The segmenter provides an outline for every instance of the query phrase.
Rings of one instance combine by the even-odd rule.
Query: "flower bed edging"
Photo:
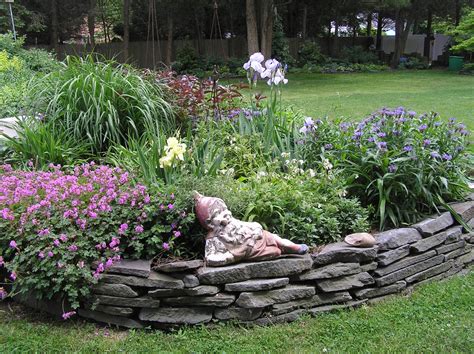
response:
[[[93,288],[94,295],[78,311],[79,316],[101,322],[129,328],[143,328],[149,326],[159,328],[233,320],[241,323],[263,325],[292,321],[306,313],[314,315],[331,310],[359,306],[365,303],[371,303],[426,282],[439,280],[457,274],[474,262],[474,233],[469,233],[461,226],[457,225],[449,213],[444,213],[406,228],[385,231],[376,235],[377,245],[370,248],[355,248],[341,242],[325,246],[319,253],[305,256],[286,256],[274,260],[238,264],[222,267],[206,267],[201,260],[168,263],[152,268],[149,261],[121,261],[102,276],[98,285]],[[474,200],[452,205],[465,222],[472,225],[474,221]]]

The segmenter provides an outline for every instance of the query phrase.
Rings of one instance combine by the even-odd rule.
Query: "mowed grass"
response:
[[[420,286],[409,296],[397,296],[372,306],[320,315],[314,318],[306,317],[296,322],[268,327],[245,328],[234,325],[217,325],[213,327],[186,328],[170,333],[150,330],[146,331],[128,331],[106,328],[76,319],[68,322],[53,321],[30,311],[26,315],[19,305],[0,305],[0,352],[54,352],[58,351],[105,352],[260,352],[329,352],[410,353],[427,352],[450,353],[457,352],[472,353],[474,346],[474,272],[467,275],[440,282]]]
[[[445,120],[453,116],[467,124],[471,131],[474,131],[474,76],[461,75],[445,70],[436,70],[406,71],[392,71],[373,73],[335,74],[288,74],[289,83],[283,87],[283,102],[291,105],[300,110],[306,115],[316,118],[324,116],[335,117],[343,117],[353,120],[359,120],[376,110],[383,107],[397,107],[401,106],[419,113],[434,111],[439,113]],[[257,89],[264,92],[268,90],[264,82],[260,82]]]

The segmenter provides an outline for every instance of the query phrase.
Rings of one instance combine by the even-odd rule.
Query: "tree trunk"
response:
[[[260,15],[261,13],[260,30],[260,47],[261,51],[265,58],[270,58],[272,53],[273,26],[274,18],[274,13],[273,0],[261,0],[261,8]]]
[[[405,49],[406,43],[410,29],[415,19],[409,15],[407,19],[403,14],[402,10],[397,10],[396,20],[395,27],[395,46],[394,53],[392,58],[391,67],[393,68],[397,68],[400,60],[401,55],[403,54]]]
[[[333,44],[332,56],[337,57],[338,57],[339,51],[339,12],[337,8],[336,7],[335,24],[335,34]]]
[[[95,26],[96,8],[96,4],[97,6],[96,0],[90,0],[90,7],[88,13],[88,18],[87,20],[88,24],[88,28],[90,43],[93,47],[95,44]]]
[[[167,41],[166,56],[165,62],[168,67],[171,63],[172,54],[173,42],[173,19],[172,15],[169,11],[167,17]]]
[[[379,51],[381,50],[382,42],[382,37],[383,21],[383,17],[381,13],[379,11],[377,19],[377,24],[376,43],[376,50]]]
[[[302,27],[302,39],[304,40],[306,39],[307,27],[307,20],[308,8],[307,4],[304,4],[303,6],[303,10]]]
[[[57,0],[51,0],[51,8],[50,6],[51,12],[51,44],[50,42],[51,49],[55,52],[58,57],[59,54],[59,35],[58,30],[59,32],[58,13],[58,5]]]
[[[367,18],[367,26],[366,33],[367,37],[369,37],[371,36],[372,28],[372,19],[373,15],[372,12],[369,12]]]
[[[428,14],[426,32],[426,36],[424,42],[424,58],[425,56],[428,60],[430,59],[430,55],[432,31],[432,12],[430,7],[428,10]]]
[[[203,56],[204,52],[203,37],[202,31],[202,27],[200,19],[196,10],[194,13],[195,24],[196,28],[196,36],[197,40],[198,52],[199,56]]]
[[[124,32],[123,41],[123,46],[124,60],[125,62],[129,61],[129,35],[130,9],[130,4],[131,0],[124,0],[123,3],[123,28]]]
[[[255,0],[246,0],[246,15],[247,35],[247,39],[248,49],[249,55],[259,51],[258,33],[257,28],[257,20],[255,4]]]

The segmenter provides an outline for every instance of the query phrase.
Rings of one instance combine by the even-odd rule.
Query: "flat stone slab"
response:
[[[80,309],[78,311],[78,315],[82,317],[94,320],[98,322],[106,323],[110,325],[111,324],[131,329],[140,329],[145,328],[141,322],[128,318],[120,316],[116,316],[100,312],[88,310]]]
[[[381,253],[380,252],[377,256],[377,261],[380,266],[386,266],[393,263],[398,260],[403,258],[409,255],[410,251],[410,244],[407,244],[395,249],[394,249]],[[421,239],[421,234],[419,239],[420,241]]]
[[[352,263],[360,263],[372,261],[376,256],[377,252],[377,248],[373,247],[367,248],[363,248],[353,247],[343,242],[339,242],[325,246],[319,253],[312,255],[315,266],[322,265],[339,262]]]
[[[461,236],[462,239],[466,242],[472,244],[474,244],[474,232],[472,232]]]
[[[126,317],[132,315],[134,311],[132,308],[128,307],[109,306],[105,305],[99,305],[94,308],[95,309],[88,308],[87,310],[95,311],[100,312],[106,313],[111,315],[120,316],[124,316]]]
[[[361,306],[367,302],[367,299],[362,299],[364,300],[351,301],[344,304],[334,305],[328,305],[312,308],[308,310],[306,310],[306,312],[314,316],[319,314],[333,311],[338,310],[353,308]]]
[[[467,222],[473,218],[474,218],[474,201],[465,201],[467,202],[455,203],[450,205],[453,210],[461,217],[464,222]]]
[[[289,282],[289,278],[276,278],[272,279],[257,279],[249,280],[241,282],[226,284],[224,290],[232,292],[257,291],[263,291],[281,287],[286,286]]]
[[[361,272],[361,268],[359,263],[342,263],[338,262],[338,263],[329,264],[318,268],[312,269],[306,272],[292,277],[292,280],[301,281],[305,281],[321,279],[326,279],[349,275]]]
[[[272,316],[260,318],[254,321],[248,322],[244,322],[244,323],[253,325],[264,326],[286,323],[295,321],[304,314],[305,310],[297,310],[292,312],[284,314],[277,316]]]
[[[414,264],[435,256],[437,254],[435,250],[430,251],[419,255],[417,255],[406,257],[400,260],[385,267],[376,269],[373,273],[377,276],[383,276]]]
[[[317,287],[321,290],[327,292],[333,292],[351,289],[355,288],[359,288],[374,283],[374,280],[371,275],[366,272],[356,274],[338,278],[322,280],[317,283]]]
[[[382,232],[375,235],[374,236],[377,242],[380,251],[400,248],[401,247],[418,241],[422,239],[421,235],[416,229],[412,228],[400,228]]]
[[[118,274],[131,275],[144,278],[148,278],[150,274],[151,270],[151,261],[143,260],[121,260],[108,269],[108,273],[114,273]]]
[[[444,255],[440,255],[428,259],[424,261],[417,263],[406,268],[401,269],[380,278],[375,279],[377,286],[381,287],[395,282],[403,279],[437,265],[443,262],[445,257]]]
[[[471,263],[474,261],[474,250],[471,250],[470,252],[458,257],[455,261],[455,264],[463,266],[463,265]]]
[[[439,245],[444,243],[449,240],[454,240],[459,238],[462,232],[460,227],[454,227],[442,232],[441,232],[433,236],[428,237],[421,240],[411,245],[411,251],[417,253],[421,253],[426,251]]]
[[[203,260],[193,260],[189,261],[180,261],[160,264],[153,267],[154,270],[159,272],[170,273],[188,271],[200,268],[204,266],[204,264]]]
[[[280,303],[308,297],[315,295],[315,288],[311,286],[297,285],[291,285],[284,288],[260,292],[242,292],[236,302],[236,305],[246,308],[262,308],[276,303]]]
[[[378,268],[378,263],[376,262],[372,262],[370,263],[364,264],[360,266],[361,272],[367,272],[372,271]]]
[[[233,283],[251,279],[262,278],[269,278],[286,277],[290,275],[297,274],[309,269],[312,267],[312,261],[310,256],[296,256],[289,258],[281,258],[269,261],[265,261],[248,263],[242,263],[221,267],[208,267],[199,269],[198,274],[198,279],[203,284],[218,284]]]
[[[438,247],[434,250],[436,250],[438,254],[445,254],[460,248],[464,248],[466,244],[467,243],[463,240],[461,240],[461,241],[445,245]]]
[[[191,325],[209,322],[212,318],[212,308],[160,308],[156,309],[150,308],[143,308],[139,314],[139,320],[167,324],[186,324]]]
[[[308,299],[302,299],[273,305],[271,313],[273,315],[278,315],[292,311],[301,308],[309,308],[327,304],[334,304],[346,302],[352,300],[352,296],[346,291],[342,291],[344,292],[326,293],[317,294],[312,297]]]
[[[406,278],[406,283],[411,283],[424,280],[431,277],[444,272],[448,271],[454,265],[454,261],[450,259],[450,261],[438,265],[413,275]]]
[[[219,293],[212,296],[195,296],[185,297],[165,298],[161,300],[162,304],[174,305],[183,306],[201,306],[206,307],[210,306],[215,307],[226,307],[234,303],[236,298],[235,295],[227,294],[223,293]]]
[[[128,307],[145,307],[156,308],[160,306],[160,301],[158,300],[147,297],[131,298],[114,297],[105,295],[95,295],[91,297],[92,303],[98,305],[110,305]]]
[[[456,258],[463,255],[467,253],[469,253],[469,249],[467,247],[463,248],[457,249],[448,253],[444,255],[446,261]]]
[[[454,220],[449,212],[445,212],[438,216],[424,220],[411,226],[416,229],[421,233],[423,237],[433,235],[453,225]]]
[[[261,316],[262,312],[262,308],[250,308],[232,307],[222,309],[215,309],[214,313],[214,317],[220,320],[232,320],[247,321],[251,321],[256,319]]]
[[[184,284],[182,280],[174,278],[166,274],[161,274],[153,271],[152,270],[147,278],[133,276],[129,276],[109,274],[105,274],[101,276],[100,281],[101,282],[113,284],[123,284],[131,286],[142,287],[154,288],[173,289],[180,289],[184,288]]]
[[[99,283],[92,287],[92,293],[99,294],[120,297],[125,297],[129,298],[138,297],[138,293],[128,286],[123,284],[103,284]]]
[[[368,288],[356,290],[355,289],[354,294],[358,299],[371,298],[382,296],[389,294],[396,293],[404,289],[407,285],[405,281],[398,281],[398,282],[384,287],[374,288]]]
[[[178,289],[159,289],[148,291],[148,295],[153,298],[173,297],[186,296],[193,296],[212,295],[216,294],[220,291],[219,287],[206,285],[203,285],[192,288]]]

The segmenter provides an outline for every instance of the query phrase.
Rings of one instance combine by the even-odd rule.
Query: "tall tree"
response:
[[[274,18],[274,5],[273,0],[260,0],[260,50],[265,57],[268,58],[271,56],[272,50],[273,26]]]
[[[124,60],[127,61],[129,60],[129,45],[130,31],[129,27],[130,23],[130,4],[131,0],[123,0],[123,28],[124,32],[123,37],[123,46]]]
[[[257,25],[257,16],[256,11],[255,0],[246,0],[246,13],[247,35],[247,39],[248,49],[249,55],[259,51],[259,45]]]
[[[55,52],[57,55],[59,52],[59,32],[58,11],[58,5],[57,0],[50,0],[51,22],[51,47]]]
[[[95,0],[90,0],[90,7],[88,12],[88,16],[87,20],[88,24],[88,29],[90,41],[91,45],[95,46],[95,23],[96,11],[97,1]]]

